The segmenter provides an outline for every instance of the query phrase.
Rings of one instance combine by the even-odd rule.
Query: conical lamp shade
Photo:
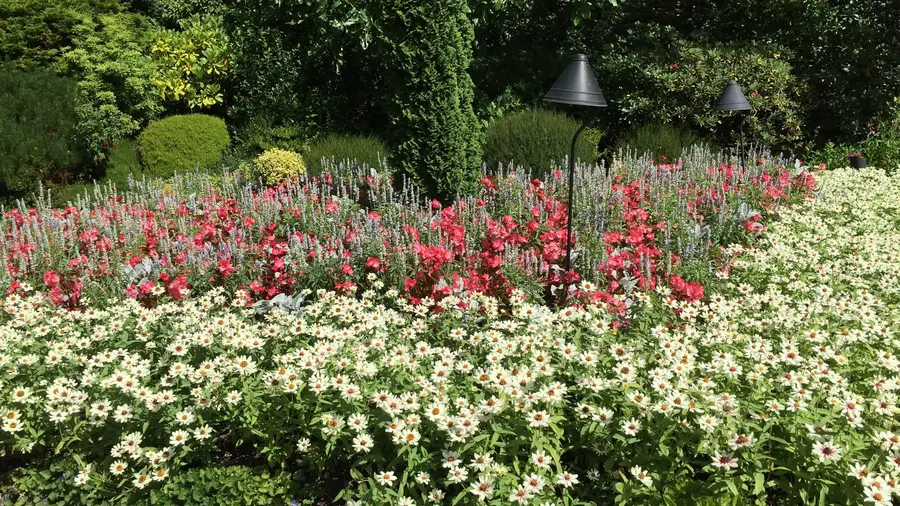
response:
[[[716,105],[716,110],[729,111],[735,111],[752,110],[751,106],[736,81],[732,80],[728,84],[725,90]]]
[[[544,101],[549,102],[594,107],[606,107],[607,103],[600,89],[595,76],[589,64],[588,59],[585,54],[576,54],[566,68],[543,98]]]

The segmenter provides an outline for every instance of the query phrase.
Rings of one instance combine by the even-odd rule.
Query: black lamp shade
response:
[[[752,108],[736,81],[732,80],[728,84],[725,90],[719,100],[716,104],[715,109],[723,111],[738,111],[751,110]]]
[[[549,102],[592,107],[606,107],[607,103],[600,89],[595,76],[589,64],[587,56],[583,54],[575,54],[566,68],[543,98],[544,102]]]

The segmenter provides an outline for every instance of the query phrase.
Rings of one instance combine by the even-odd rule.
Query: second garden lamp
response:
[[[587,56],[583,54],[575,54],[569,64],[542,99],[547,102],[597,108],[606,107],[607,103],[600,89],[595,76],[589,64]],[[581,133],[589,125],[589,120],[585,120],[576,132],[573,138],[569,157],[568,178],[568,204],[566,246],[566,271],[571,270],[572,220],[574,193],[574,172],[576,143]]]
[[[750,111],[752,107],[739,86],[736,81],[731,80],[728,84],[722,95],[716,104],[715,109],[722,111]],[[743,128],[744,117],[742,116],[739,124],[740,132],[740,156],[742,167],[746,165],[744,145]]]

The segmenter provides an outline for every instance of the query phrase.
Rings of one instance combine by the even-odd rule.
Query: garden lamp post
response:
[[[595,76],[589,64],[587,56],[583,54],[575,54],[569,64],[543,98],[543,101],[548,102],[589,107],[607,107],[607,103],[600,89]],[[589,119],[585,118],[573,137],[569,159],[568,176],[568,194],[566,252],[566,271],[571,270],[572,220],[574,193],[574,171],[576,143],[581,133],[590,123]]]
[[[715,109],[722,111],[750,111],[752,107],[739,86],[736,81],[731,80],[716,104]],[[740,158],[742,167],[746,166],[744,143],[743,128],[744,116],[741,115],[739,124],[740,134]]]

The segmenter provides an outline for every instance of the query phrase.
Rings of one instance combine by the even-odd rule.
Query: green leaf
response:
[[[754,476],[754,489],[753,493],[757,496],[765,491],[765,478],[763,474],[758,472]]]
[[[739,497],[740,495],[737,487],[733,480],[730,480],[726,482],[728,489],[730,490],[734,497]]]

